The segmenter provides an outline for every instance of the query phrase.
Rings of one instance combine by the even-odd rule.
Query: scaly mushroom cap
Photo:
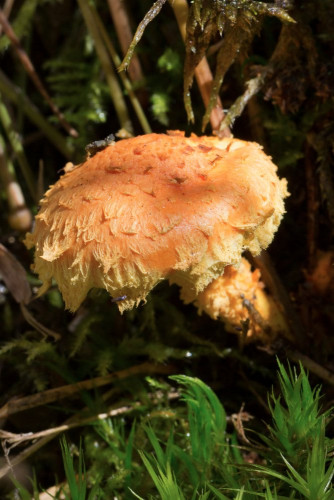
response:
[[[159,281],[166,278],[188,288],[190,295],[196,294],[222,273],[225,265],[238,263],[245,248],[256,254],[270,243],[284,213],[283,198],[287,195],[286,182],[277,178],[275,166],[257,144],[228,138],[196,137],[185,138],[182,132],[175,131],[168,134],[150,134],[116,142],[64,175],[46,194],[42,202],[33,233],[27,235],[26,243],[29,248],[36,246],[34,269],[43,283],[39,293],[45,292],[55,277],[68,309],[76,311],[92,287],[105,288],[113,297],[126,296],[125,300],[118,302],[119,310],[129,309],[140,302]]]

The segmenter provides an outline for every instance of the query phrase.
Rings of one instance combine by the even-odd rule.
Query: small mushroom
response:
[[[284,213],[283,199],[287,194],[286,181],[278,179],[275,166],[258,144],[229,138],[201,137],[193,136],[186,138],[179,130],[167,134],[149,134],[119,141],[110,145],[64,175],[46,193],[32,233],[27,234],[26,246],[35,248],[34,270],[43,282],[39,295],[46,291],[55,278],[68,309],[75,312],[92,288],[104,288],[114,297],[121,312],[139,304],[159,281],[167,279],[182,286],[187,300],[191,300],[213,280],[221,275],[227,265],[234,265],[240,262],[242,252],[247,249],[255,255],[269,245]]]
[[[272,297],[268,295],[261,280],[261,274],[259,269],[252,271],[250,263],[244,257],[237,268],[233,266],[226,266],[223,275],[211,282],[196,298],[194,303],[197,307],[199,314],[205,311],[213,320],[221,319],[225,324],[227,330],[237,334],[242,329],[241,325],[246,325],[246,341],[261,339],[265,341],[273,341],[278,334],[283,333],[289,338],[289,329],[283,316]]]

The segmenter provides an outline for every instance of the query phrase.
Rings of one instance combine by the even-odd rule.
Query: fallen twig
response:
[[[13,447],[18,445],[24,442],[42,438],[49,436],[53,436],[77,427],[89,424],[98,420],[104,420],[108,418],[117,416],[128,413],[136,408],[140,407],[142,405],[140,402],[136,402],[130,405],[126,405],[115,408],[113,407],[106,412],[96,414],[83,418],[79,418],[75,421],[65,423],[59,426],[47,429],[34,433],[32,432],[16,434],[0,429],[0,439],[4,440],[9,447],[6,448],[10,450]]]
[[[156,365],[152,363],[146,362],[141,364],[103,376],[59,387],[18,399],[8,401],[0,410],[0,418],[5,418],[12,414],[56,401],[73,395],[85,390],[94,389],[131,376],[142,374],[168,374],[175,373],[175,367],[172,365]]]
[[[123,414],[128,413],[134,409],[139,408],[142,403],[136,402],[131,405],[114,406],[104,413],[99,414],[82,419],[82,411],[69,418],[60,426],[37,433],[28,433],[16,435],[2,431],[0,435],[3,439],[2,443],[6,453],[6,465],[0,469],[0,479],[6,476],[9,472],[13,473],[14,467],[22,462],[62,432],[71,428],[81,426],[95,421],[117,416]],[[11,449],[27,439],[38,439],[38,440],[12,459],[8,458]],[[154,405],[165,395],[159,391],[149,395]],[[167,394],[168,399],[174,399],[180,396],[178,392],[171,392]],[[37,434],[41,434],[43,436],[38,438]],[[6,445],[7,443],[11,445],[8,448]]]

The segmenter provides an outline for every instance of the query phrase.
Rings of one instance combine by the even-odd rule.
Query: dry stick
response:
[[[120,72],[119,75],[126,90],[127,91],[132,105],[144,132],[148,134],[152,132],[152,130],[141,105],[136,95],[133,90],[131,83],[124,72]],[[115,66],[119,67],[121,63],[121,60],[117,53],[107,32],[95,8],[91,7],[92,15],[94,16],[97,27],[98,26],[99,30],[102,35],[103,40]]]
[[[34,433],[30,432],[28,433],[16,434],[9,432],[0,429],[0,439],[5,441],[7,445],[15,445],[23,443],[25,441],[31,441],[49,436],[54,436],[58,434],[80,426],[83,426],[99,420],[104,420],[110,417],[114,417],[131,411],[136,408],[141,406],[141,403],[137,402],[130,405],[121,406],[115,409],[114,407],[103,413],[93,415],[73,421],[65,423],[59,426],[47,429]],[[13,463],[11,463],[12,467]]]
[[[0,418],[5,418],[12,414],[56,401],[73,395],[84,390],[94,389],[111,383],[116,380],[118,380],[143,373],[146,374],[152,374],[156,373],[163,374],[167,374],[174,373],[175,369],[173,365],[154,365],[146,361],[145,363],[131,367],[131,368],[112,373],[105,376],[98,377],[77,383],[59,387],[18,399],[8,401],[0,410]]]
[[[23,111],[27,116],[42,132],[50,141],[67,159],[71,159],[73,151],[73,148],[67,145],[65,138],[58,132],[58,130],[47,121],[31,101],[23,94],[22,90],[11,82],[4,73],[0,69],[0,92],[2,92],[5,97],[11,101]]]
[[[134,130],[128,112],[127,107],[120,84],[119,83],[115,72],[112,66],[109,56],[98,27],[95,21],[95,18],[92,14],[92,9],[87,0],[78,0],[79,6],[89,32],[94,42],[97,54],[103,69],[107,82],[110,91],[110,95],[114,105],[121,127],[130,132]]]
[[[21,463],[26,459],[33,454],[59,434],[61,431],[57,431],[52,434],[45,436],[41,438],[18,455],[13,458],[9,463],[0,469],[0,479],[2,478],[12,471],[15,466]],[[153,365],[149,363],[143,363],[143,364],[129,369],[118,372],[119,379],[141,373],[146,374],[163,373],[175,373],[175,371],[171,365]],[[81,412],[79,412],[65,421],[63,425],[69,425],[76,421],[80,418]],[[106,393],[108,396],[110,391]],[[103,401],[107,398],[103,397]],[[120,374],[124,374],[121,377]]]
[[[105,412],[87,416],[83,418],[81,412],[71,417],[71,419],[60,426],[50,428],[34,433],[32,432],[16,434],[0,429],[0,439],[4,440],[11,448],[26,441],[33,441],[33,440],[55,435],[77,427],[81,427],[99,420],[106,420],[107,418],[114,417],[127,413],[137,408],[144,407],[141,402],[138,401],[131,404],[127,404],[119,401],[115,409],[115,404]],[[180,397],[180,394],[176,392],[171,392],[166,395],[169,401]],[[156,394],[149,394],[149,398],[153,399],[153,396],[158,396],[158,400],[160,400],[163,394],[158,393]]]
[[[133,38],[133,34],[131,29],[127,12],[123,1],[119,0],[108,0],[109,9],[111,14],[123,55],[125,57],[127,50],[131,43]],[[136,54],[133,54],[131,61],[127,69],[131,80],[134,82],[137,82],[143,80],[143,75],[139,59]],[[122,63],[120,62],[117,67]]]
[[[207,59],[204,57],[195,69],[195,76],[203,101],[205,106],[207,106],[209,102],[213,79],[212,74]],[[183,40],[186,41],[186,26],[189,8],[186,0],[169,0],[174,12]],[[224,118],[224,114],[221,101],[218,97],[216,106],[212,111],[210,117],[210,122],[214,133],[215,133],[221,137],[228,137],[232,135],[230,131],[227,127],[223,131],[219,132],[219,128],[221,123]]]
[[[47,102],[63,127],[72,137],[78,137],[78,133],[67,121],[59,109],[53,102],[36,71],[28,55],[22,47],[19,40],[16,35],[2,10],[0,8],[0,24],[7,36],[10,40],[15,51],[23,66],[38,90]]]
[[[4,128],[5,132],[14,152],[15,152],[18,162],[25,180],[28,188],[31,195],[34,200],[36,199],[36,188],[33,174],[28,163],[19,135],[14,129],[12,121],[9,113],[0,93],[0,122]]]

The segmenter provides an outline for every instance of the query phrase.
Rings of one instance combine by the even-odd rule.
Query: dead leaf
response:
[[[1,244],[0,245],[0,277],[3,281],[15,300],[19,303],[27,304],[31,298],[31,289],[26,276],[26,271],[12,253]]]

